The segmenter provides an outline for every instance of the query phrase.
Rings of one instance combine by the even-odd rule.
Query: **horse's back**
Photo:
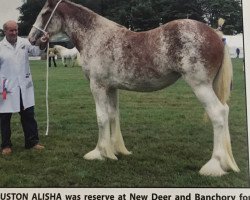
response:
[[[120,39],[120,44],[119,48],[113,50],[114,52],[118,51],[119,53],[115,60],[119,60],[119,66],[133,72],[133,74],[140,76],[146,76],[153,73],[153,75],[157,77],[159,75],[163,76],[170,71],[176,72],[184,75],[189,70],[193,70],[190,68],[198,67],[198,65],[203,65],[211,76],[214,77],[220,67],[223,57],[224,46],[221,38],[214,30],[203,23],[197,21],[184,19],[185,20],[176,20],[168,23],[155,29],[148,31],[136,33],[122,29],[119,37]]]
[[[182,73],[188,65],[193,67],[199,63],[203,65],[211,76],[215,76],[221,64],[223,57],[224,53],[224,45],[222,39],[216,31],[205,24],[194,20],[184,19],[172,21],[166,24],[161,27],[163,36],[163,41],[167,44],[168,48],[168,57],[171,58],[172,62],[179,63],[186,66],[178,70]]]
[[[59,45],[55,45],[54,48],[57,49],[60,55],[67,58],[76,57],[78,52],[78,49],[77,51],[76,47],[69,49],[63,46]]]
[[[99,46],[97,44],[92,46],[91,57],[85,57],[85,62],[92,66],[85,71],[92,70],[91,74],[95,74],[95,78],[99,80],[105,80],[110,87],[114,87],[124,89],[140,91],[151,91],[161,89],[174,83],[179,77],[191,73],[196,73],[197,77],[201,74],[205,80],[209,75],[211,80],[214,78],[221,64],[223,57],[223,43],[221,39],[215,31],[203,23],[192,20],[176,20],[152,30],[143,32],[133,32],[123,28],[115,27],[115,31],[107,26],[105,30],[107,32],[102,39]]]

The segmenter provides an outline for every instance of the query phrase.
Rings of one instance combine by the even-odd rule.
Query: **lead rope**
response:
[[[47,54],[46,67],[46,104],[47,120],[47,126],[45,135],[48,135],[49,129],[49,111],[48,94],[48,88],[49,72],[49,41],[47,44],[47,51],[46,56]],[[35,25],[32,26],[39,30],[45,34],[47,34],[47,32],[45,31],[53,16],[55,11],[58,6],[62,1],[63,0],[60,0],[56,5],[53,10],[46,24],[43,29],[40,28]],[[43,41],[42,39],[41,37],[41,41]]]
[[[48,95],[48,90],[49,86],[48,88],[49,73],[49,41],[47,44],[47,54],[46,69],[46,105],[47,121],[47,126],[45,135],[47,136],[49,131],[49,110]]]

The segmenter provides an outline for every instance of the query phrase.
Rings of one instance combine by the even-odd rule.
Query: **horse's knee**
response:
[[[109,118],[103,115],[101,115],[97,113],[97,121],[99,129],[102,130],[106,128],[109,124]]]
[[[217,106],[210,108],[208,111],[209,116],[214,127],[215,128],[223,128],[225,125],[226,119],[228,116],[229,109],[228,106],[217,105]]]

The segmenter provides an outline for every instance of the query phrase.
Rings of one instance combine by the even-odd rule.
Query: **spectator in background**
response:
[[[49,67],[51,67],[51,60],[53,60],[54,67],[57,67],[55,59],[56,53],[55,51],[57,51],[53,48],[49,48],[48,57],[49,55]]]
[[[225,46],[226,44],[226,38],[222,38],[222,40],[224,44]]]
[[[237,54],[236,58],[239,58],[240,50],[239,48],[236,48],[236,56]]]

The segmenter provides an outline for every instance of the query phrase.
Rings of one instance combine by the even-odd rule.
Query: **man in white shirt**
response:
[[[43,145],[39,144],[39,139],[38,134],[37,123],[35,119],[34,108],[35,103],[34,98],[34,90],[29,63],[29,53],[35,56],[41,54],[41,49],[45,49],[49,39],[49,35],[44,35],[42,39],[34,46],[26,39],[18,37],[18,24],[14,21],[7,21],[3,26],[3,28],[5,35],[4,39],[0,43],[0,122],[2,141],[1,147],[3,155],[8,155],[12,153],[11,132],[10,124],[12,113],[18,112],[21,117],[21,122],[25,139],[25,148],[29,149],[31,148],[39,150],[44,149]]]

